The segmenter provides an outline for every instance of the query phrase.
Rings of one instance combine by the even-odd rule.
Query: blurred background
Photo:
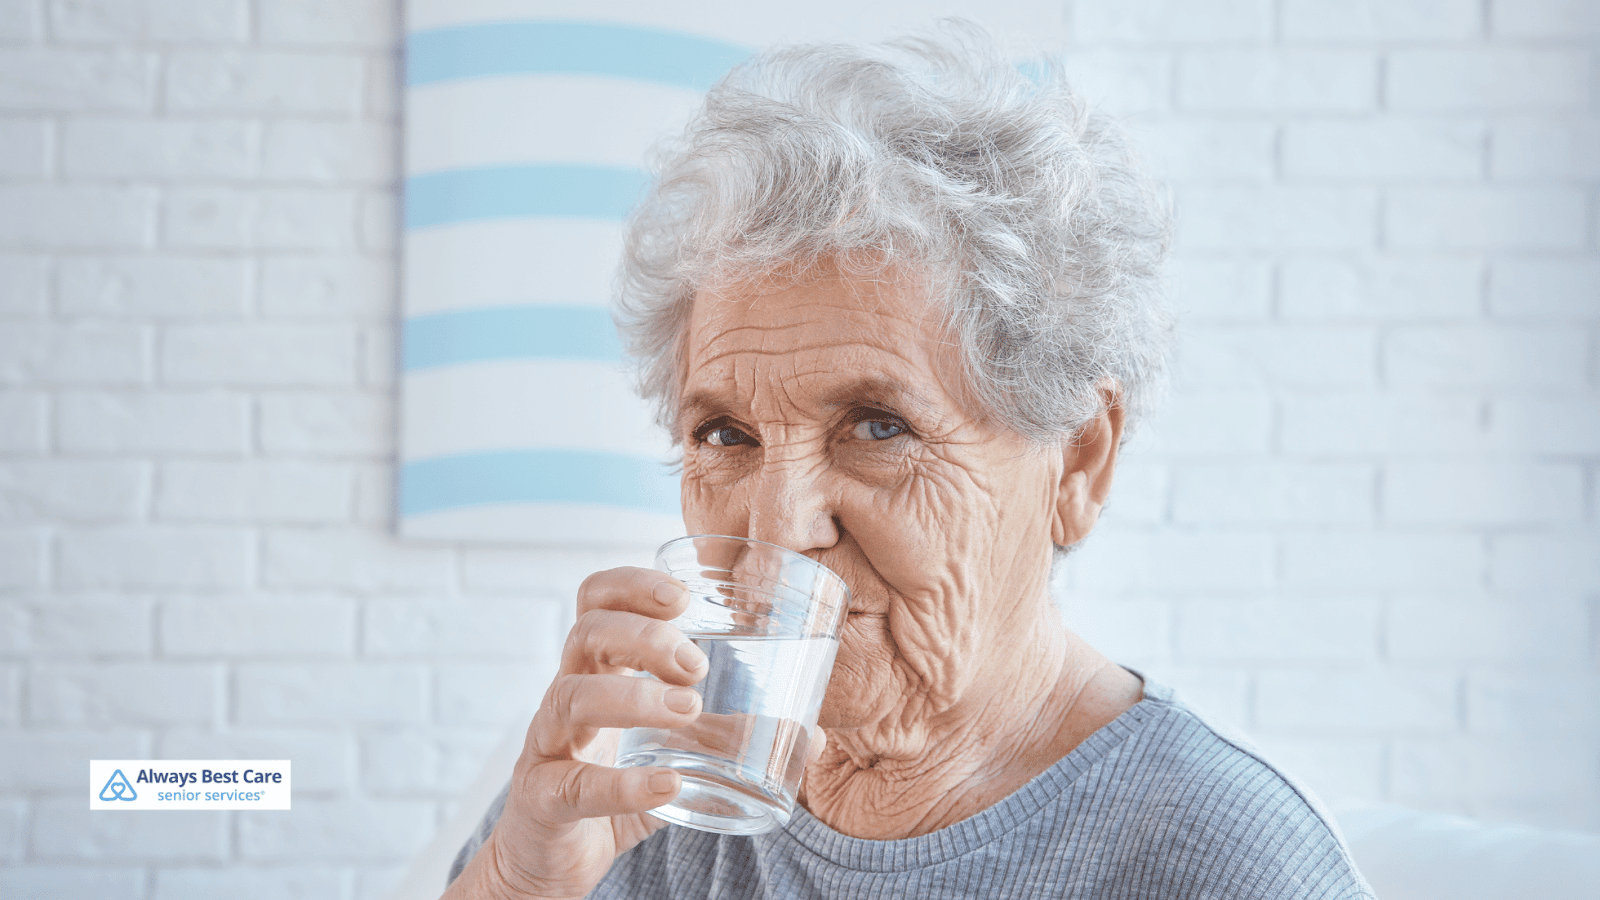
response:
[[[0,897],[385,897],[507,733],[520,731],[554,667],[577,584],[593,569],[649,562],[651,543],[626,536],[585,545],[396,537],[402,10],[396,0],[0,0]],[[1035,4],[1064,37],[1067,64],[1094,105],[1125,118],[1179,212],[1172,289],[1183,324],[1171,399],[1129,446],[1103,526],[1058,574],[1055,586],[1070,623],[1112,655],[1239,727],[1335,806],[1371,801],[1545,827],[1600,832],[1600,5],[1591,0],[1082,0]],[[89,758],[293,759],[291,813],[89,813],[83,792]],[[873,22],[867,32],[885,36],[926,21]]]

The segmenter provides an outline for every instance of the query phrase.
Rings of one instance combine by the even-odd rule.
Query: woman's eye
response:
[[[721,425],[709,429],[702,433],[701,438],[706,444],[724,447],[742,445],[754,445],[755,441],[749,435],[737,428],[730,425]]]
[[[868,419],[857,423],[854,427],[852,433],[854,437],[861,440],[876,441],[883,441],[900,435],[906,432],[906,427],[896,421],[876,419]]]

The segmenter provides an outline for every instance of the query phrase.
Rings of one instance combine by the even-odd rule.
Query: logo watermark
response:
[[[89,768],[90,810],[290,810],[291,797],[291,760],[92,760]]]

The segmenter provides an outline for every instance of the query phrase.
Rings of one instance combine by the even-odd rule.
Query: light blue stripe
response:
[[[441,366],[487,360],[536,358],[619,362],[623,357],[621,342],[608,312],[602,308],[577,306],[519,306],[456,311],[407,318],[403,324],[401,356],[403,372]]]
[[[677,516],[680,512],[678,480],[660,461],[620,454],[566,450],[522,450],[465,454],[404,463],[400,473],[401,515],[412,515],[483,505],[537,503],[573,503],[620,507]]]
[[[549,164],[496,166],[458,169],[409,176],[405,182],[405,227],[418,228],[485,219],[537,217],[573,217],[620,221],[643,195],[648,181],[638,168]]]
[[[406,83],[411,87],[467,78],[514,74],[583,74],[635,79],[704,90],[750,53],[750,49],[700,36],[637,26],[590,22],[526,21],[462,25],[410,33],[406,42]]]

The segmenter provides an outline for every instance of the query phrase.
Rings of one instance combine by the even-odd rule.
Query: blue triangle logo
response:
[[[132,801],[137,799],[137,795],[132,785],[121,770],[117,768],[99,793],[99,798],[103,801],[121,800]]]

